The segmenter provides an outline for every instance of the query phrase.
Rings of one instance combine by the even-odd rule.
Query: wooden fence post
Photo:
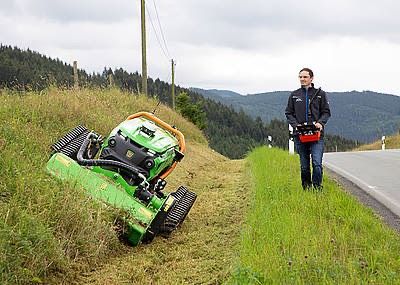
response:
[[[74,89],[77,90],[79,89],[79,83],[78,74],[77,65],[77,61],[74,61],[73,64],[73,68],[74,84]]]

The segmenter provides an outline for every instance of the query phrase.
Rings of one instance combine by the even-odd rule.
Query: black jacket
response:
[[[320,122],[324,127],[331,115],[330,111],[329,104],[326,94],[323,90],[314,88],[313,84],[307,91],[309,105],[308,120],[309,123],[316,122]],[[297,125],[305,123],[307,119],[306,114],[306,88],[299,88],[291,93],[288,99],[287,108],[286,106],[285,114],[288,122],[295,130]]]

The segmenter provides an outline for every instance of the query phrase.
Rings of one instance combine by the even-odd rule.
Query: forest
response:
[[[202,129],[209,142],[209,146],[216,151],[232,159],[242,158],[256,146],[268,144],[267,137],[272,136],[272,145],[286,150],[289,136],[286,122],[275,118],[266,124],[260,117],[253,118],[246,113],[242,109],[236,110],[232,107],[205,97],[189,88],[176,86],[177,102],[177,109],[182,115]],[[19,48],[0,44],[0,88],[5,88],[15,91],[16,93],[28,91],[42,91],[52,86],[63,89],[69,89],[74,87],[73,67],[57,58],[53,59],[29,49],[25,50]],[[80,88],[104,88],[115,87],[130,93],[138,93],[141,89],[141,75],[137,72],[132,73],[120,68],[113,69],[105,67],[101,73],[88,73],[83,69],[78,69],[79,84]],[[158,79],[148,78],[148,95],[156,98],[162,103],[172,107],[171,84]],[[326,135],[326,151],[344,151],[356,147],[358,142],[336,136]]]

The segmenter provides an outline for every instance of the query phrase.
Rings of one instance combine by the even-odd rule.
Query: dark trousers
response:
[[[316,142],[301,143],[298,137],[295,137],[295,142],[296,150],[300,157],[301,173],[301,177],[303,189],[306,189],[312,186],[318,189],[322,189],[322,180],[323,172],[322,161],[324,150],[324,143],[323,138]],[[310,157],[311,155],[312,169],[312,174],[311,176],[310,161]]]

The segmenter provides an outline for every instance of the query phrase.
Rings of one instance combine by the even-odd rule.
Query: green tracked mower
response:
[[[142,242],[150,242],[157,234],[168,235],[182,223],[196,200],[196,194],[181,186],[174,192],[166,194],[163,190],[166,185],[166,178],[184,156],[185,148],[185,142],[183,134],[179,131],[150,113],[140,112],[130,116],[113,130],[106,139],[83,126],[79,126],[73,129],[52,145],[53,153],[46,167],[49,173],[63,180],[69,181],[86,189],[89,195],[124,212],[122,220],[124,225],[123,235],[131,244],[136,245]]]

